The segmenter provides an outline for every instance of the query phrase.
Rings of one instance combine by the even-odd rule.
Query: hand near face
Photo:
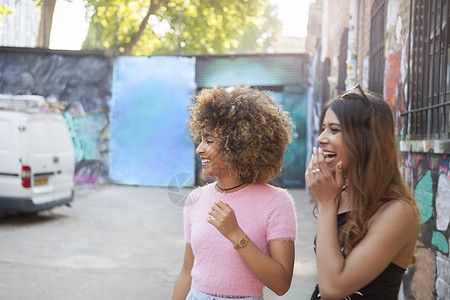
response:
[[[208,214],[209,214],[207,221],[218,229],[221,234],[228,239],[232,241],[234,236],[240,236],[242,231],[237,222],[234,210],[227,204],[221,201],[217,201],[212,207]]]
[[[305,173],[305,177],[308,189],[319,207],[323,205],[337,205],[337,201],[342,190],[344,180],[343,179],[342,161],[335,165],[335,177],[329,169],[324,157],[322,149],[314,147],[312,156],[308,167]]]

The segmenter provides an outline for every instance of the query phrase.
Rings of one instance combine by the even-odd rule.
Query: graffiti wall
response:
[[[59,51],[46,51],[37,49],[13,48],[0,48],[0,94],[30,94],[41,95],[50,100],[59,100],[66,103],[65,117],[68,122],[71,131],[76,153],[76,168],[75,177],[76,183],[103,183],[108,181],[108,164],[107,159],[109,134],[107,129],[109,121],[108,116],[111,94],[111,83],[113,64],[112,56],[107,52]]]
[[[422,20],[429,18],[425,11],[436,17],[440,9],[445,12],[448,8],[445,1],[434,1],[436,11],[423,0],[420,5],[413,1],[404,0],[392,1],[368,1],[367,5],[357,5],[358,1],[346,0],[344,1],[329,1],[328,6],[323,6],[323,18],[328,22],[318,46],[323,45],[322,50],[317,46],[315,55],[322,54],[321,60],[317,60],[322,69],[313,68],[314,56],[312,62],[312,72],[319,74],[309,80],[314,90],[309,96],[308,122],[311,132],[308,140],[313,142],[318,115],[315,104],[327,98],[326,92],[332,96],[336,93],[339,75],[339,63],[338,59],[340,35],[334,33],[343,31],[346,26],[357,26],[357,52],[349,51],[357,54],[355,65],[352,54],[347,56],[347,69],[356,66],[356,81],[365,88],[376,86],[384,79],[382,93],[394,114],[396,132],[399,145],[400,167],[414,195],[420,210],[422,226],[417,247],[416,263],[409,267],[405,275],[399,296],[400,300],[425,299],[450,299],[450,261],[449,257],[450,183],[449,167],[450,141],[446,140],[411,140],[406,134],[407,123],[401,113],[418,107],[408,107],[408,91],[413,90],[408,84],[411,64],[410,55],[414,45],[410,42],[427,40],[430,36],[422,27],[416,28],[410,27],[412,21],[416,21],[423,26]],[[370,62],[382,45],[384,52],[385,61],[384,70],[384,78],[379,78],[377,74],[371,79]],[[379,34],[379,26],[385,26],[382,44],[372,45],[371,36]],[[421,58],[419,53],[413,70],[428,68],[427,57]],[[430,75],[430,80],[422,83],[424,91],[431,91],[436,79]],[[442,58],[448,52],[443,39]],[[355,41],[349,36],[348,41],[349,47]],[[318,70],[322,70],[322,83]],[[320,95],[318,100],[314,97],[315,93]],[[443,65],[447,61],[438,61]],[[417,127],[421,124],[410,124]],[[440,25],[435,28],[437,33]]]
[[[409,33],[408,28],[405,24],[404,17],[398,15],[400,9],[400,3],[390,1],[388,8],[388,18],[386,26],[388,32],[390,32],[390,38],[386,62],[385,73],[385,92],[386,100],[393,110],[395,117],[396,127],[398,134],[404,134],[404,119],[400,117],[400,112],[405,111],[406,107],[408,62],[409,51],[408,47],[409,43]]]
[[[307,113],[307,96],[303,90],[295,89],[285,88],[283,93],[273,93],[273,95],[284,110],[289,112],[289,116],[295,125],[292,142],[289,144],[284,156],[284,161],[281,176],[273,183],[278,183],[280,186],[297,188],[299,187],[304,188],[305,186],[304,174],[306,169],[307,157],[307,131],[306,125]]]
[[[64,115],[71,131],[76,157],[75,180],[77,184],[100,184],[112,181],[123,184],[165,186],[177,181],[178,175],[196,173],[194,148],[186,126],[190,98],[196,91],[196,80],[207,86],[214,84],[222,85],[247,84],[275,89],[273,95],[290,114],[296,126],[293,142],[286,152],[283,174],[272,183],[289,187],[304,187],[304,174],[306,159],[306,80],[308,56],[299,54],[285,55],[269,55],[265,57],[247,55],[239,59],[224,57],[202,57],[203,64],[198,67],[198,58],[174,57],[120,57],[115,60],[110,52],[59,51],[23,48],[0,48],[0,94],[35,94],[66,103]],[[183,180],[183,185],[193,185],[195,176],[187,176],[189,180]]]
[[[115,182],[124,184],[162,186],[167,186],[180,174],[193,173],[194,167],[194,147],[187,128],[188,112],[187,108],[190,103],[190,98],[195,91],[195,59],[182,57],[121,57],[116,60],[115,65],[113,84],[113,107],[111,113],[111,149],[109,158],[110,166],[110,177]],[[194,185],[194,176],[193,176],[182,185]]]
[[[445,141],[408,141],[404,140],[400,142],[402,172],[415,196],[420,211],[422,226],[417,249],[416,264],[407,270],[400,295],[404,299],[450,299],[450,274],[449,243],[450,197],[449,150]],[[409,30],[409,15],[401,13],[410,10],[405,10],[401,1],[389,1],[386,29],[388,33],[385,85],[385,93],[387,101],[393,110],[396,120],[396,129],[400,140],[404,133],[404,120],[399,113],[406,110],[409,51],[408,47],[411,34]]]
[[[412,296],[416,299],[448,299],[449,293],[448,271],[450,266],[449,256],[449,237],[450,205],[449,197],[450,193],[450,180],[449,167],[450,157],[446,154],[436,154],[432,148],[422,152],[402,152],[402,159],[403,172],[414,193],[420,212],[422,225],[417,252],[417,263],[408,269],[407,274],[408,280],[404,280],[404,294],[406,300]]]
[[[292,188],[305,188],[304,176],[307,158],[307,127],[308,103],[307,96],[309,56],[305,54],[297,54],[249,55],[235,55],[201,56],[197,58],[196,69],[196,82],[200,88],[206,88],[214,86],[230,86],[242,84],[251,86],[270,91],[272,95],[284,110],[288,112],[296,127],[294,133],[292,141],[284,155],[284,162],[281,176],[270,181],[275,185]],[[201,164],[198,160],[196,166],[197,182],[200,183],[205,180],[201,174]]]

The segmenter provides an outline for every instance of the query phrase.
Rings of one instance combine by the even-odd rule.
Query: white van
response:
[[[0,212],[9,211],[31,213],[61,205],[69,205],[74,196],[74,175],[75,163],[73,143],[67,124],[63,116],[45,107],[46,103],[45,98],[38,96],[22,96],[0,95]]]

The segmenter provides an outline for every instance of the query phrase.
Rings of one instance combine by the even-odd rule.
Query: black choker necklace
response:
[[[227,189],[222,188],[217,184],[219,183],[216,183],[216,187],[221,191],[223,192],[221,193],[225,194],[226,191],[232,190],[241,186],[247,183],[244,183],[246,182],[242,183],[236,186],[229,188],[225,188]]]

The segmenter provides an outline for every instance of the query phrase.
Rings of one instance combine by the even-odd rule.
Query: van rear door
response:
[[[52,115],[52,119],[50,121],[50,128],[54,153],[52,160],[55,173],[54,176],[54,196],[57,200],[71,197],[74,186],[74,168],[75,164],[74,149],[68,126],[64,118],[59,115]]]
[[[32,199],[35,204],[40,204],[52,201],[54,200],[54,176],[55,170],[53,161],[54,153],[52,143],[51,132],[48,115],[47,116],[40,114],[30,114],[24,130],[25,137],[23,140],[25,144],[23,148],[24,152],[24,159],[23,164],[30,166],[31,170],[32,182],[31,186],[32,192]]]

